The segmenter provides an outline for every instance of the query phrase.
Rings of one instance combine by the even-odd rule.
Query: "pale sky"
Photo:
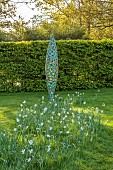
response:
[[[28,21],[31,17],[32,19],[33,15],[38,14],[38,11],[36,9],[34,4],[32,2],[32,5],[21,3],[17,3],[16,7],[17,5],[17,13],[18,17],[19,15],[23,17],[24,19],[25,17],[25,21]],[[13,0],[13,2],[19,2],[26,1],[24,2],[28,1],[27,2],[30,0]],[[31,9],[34,8],[33,10]]]

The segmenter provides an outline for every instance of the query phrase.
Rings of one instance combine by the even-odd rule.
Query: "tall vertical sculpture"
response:
[[[49,96],[50,96],[50,100],[53,100],[54,99],[54,95],[57,81],[58,77],[58,57],[56,43],[55,39],[53,35],[51,35],[50,40],[47,51],[46,58],[45,70],[46,78],[47,87]]]

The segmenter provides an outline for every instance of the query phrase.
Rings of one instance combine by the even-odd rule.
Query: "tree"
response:
[[[34,0],[32,1],[36,3],[36,7],[41,8],[45,16],[49,16],[49,18],[55,21],[59,21],[61,20],[57,18],[62,18],[62,16],[64,16],[66,17],[68,21],[67,24],[70,23],[72,24],[73,23],[81,27],[86,29],[87,34],[89,38],[94,38],[95,36],[95,32],[97,32],[101,34],[102,33],[102,29],[110,28],[113,27],[113,0],[42,0],[36,1],[38,0]],[[57,13],[58,17],[55,17]],[[94,31],[94,35],[93,33]]]
[[[9,1],[11,0],[0,0],[0,28],[5,28],[11,26],[14,15],[15,17],[15,12],[16,8],[14,4]]]

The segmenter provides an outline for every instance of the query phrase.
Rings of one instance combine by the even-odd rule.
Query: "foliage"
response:
[[[12,22],[11,21],[11,17],[12,19],[15,15],[15,5],[9,1],[5,0],[1,0],[0,3],[0,29],[3,28],[5,28],[11,26]]]
[[[67,25],[65,28],[63,27],[62,26],[63,23],[56,23],[50,22],[52,23],[42,22],[39,26],[32,28],[27,27],[27,23],[22,20],[13,22],[13,30],[11,30],[8,32],[4,32],[4,37],[2,36],[0,36],[0,41],[6,42],[9,41],[19,41],[42,40],[48,40],[50,36],[51,33],[53,33],[57,40],[64,39],[84,39],[85,37],[85,30],[81,28],[76,26],[77,25]]]
[[[109,36],[111,39],[109,31],[112,29],[113,31],[113,1],[111,0],[104,1],[96,0],[88,0],[90,1],[84,0],[44,0],[34,1],[34,0],[32,1],[36,3],[36,7],[41,9],[43,11],[42,15],[43,19],[45,14],[46,18],[48,17],[54,21],[59,23],[62,19],[63,17],[63,22],[62,27],[64,28],[68,25],[72,24],[73,23],[77,26],[79,26],[85,29],[87,34],[87,37],[91,39],[101,39],[105,37],[106,38]],[[105,30],[106,33],[105,34],[103,30]],[[103,35],[101,35],[102,33],[103,31]]]
[[[61,96],[57,95],[55,96],[55,100],[51,102],[46,103],[43,95],[42,97],[42,101],[38,101],[37,103],[32,106],[28,107],[25,100],[20,106],[21,107],[18,113],[15,126],[13,130],[13,134],[9,134],[8,132],[0,132],[1,159],[1,169],[5,168],[6,169],[27,169],[33,170],[38,168],[39,169],[50,169],[54,166],[54,169],[65,169],[67,165],[65,163],[66,159],[68,161],[71,159],[76,160],[83,158],[83,149],[87,148],[87,145],[92,145],[94,146],[96,141],[99,137],[100,123],[100,119],[99,110],[92,108],[86,108],[82,109],[86,103],[87,102],[81,100],[83,94],[78,92],[74,94],[69,94],[65,99]],[[73,168],[79,168],[76,161]],[[79,106],[77,108],[76,104]]]
[[[113,87],[113,59],[112,55],[113,51],[113,41],[89,41],[83,40],[85,41],[57,41],[57,45],[59,60],[59,75],[56,90],[73,90],[77,88],[82,89],[96,88],[105,87]],[[0,43],[0,91],[10,92],[17,91],[46,91],[45,74],[45,63],[48,41],[30,41],[32,42],[9,43]]]

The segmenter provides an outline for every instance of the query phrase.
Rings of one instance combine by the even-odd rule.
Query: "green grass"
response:
[[[98,108],[104,112],[102,113],[101,114],[101,123],[100,130],[99,130],[97,138],[93,144],[91,143],[77,148],[81,149],[79,153],[78,158],[77,156],[76,149],[69,150],[67,155],[63,154],[65,155],[61,158],[62,159],[58,158],[59,162],[48,162],[49,166],[45,166],[41,169],[47,170],[48,169],[55,170],[59,169],[60,170],[70,170],[74,169],[79,170],[113,170],[113,98],[113,89],[105,88],[107,89],[93,90],[79,90],[80,93],[84,93],[84,95],[79,95],[79,102],[76,102],[73,106],[73,110],[88,110],[88,108],[95,110]],[[0,130],[6,129],[10,132],[12,132],[15,126],[15,120],[17,116],[20,106],[20,105],[24,100],[27,101],[27,105],[30,106],[36,104],[40,101],[43,95],[45,98],[45,107],[48,102],[49,98],[47,93],[1,93],[0,96]],[[56,94],[58,94],[66,99],[68,94],[70,94],[71,95],[76,92],[71,91],[73,92],[56,92]],[[6,167],[2,167],[2,165],[1,164],[2,169],[7,170],[13,170],[13,169]],[[85,104],[81,104],[85,102],[87,103]],[[40,167],[39,167],[35,169],[40,169]],[[72,155],[70,156],[68,158],[68,155]]]

